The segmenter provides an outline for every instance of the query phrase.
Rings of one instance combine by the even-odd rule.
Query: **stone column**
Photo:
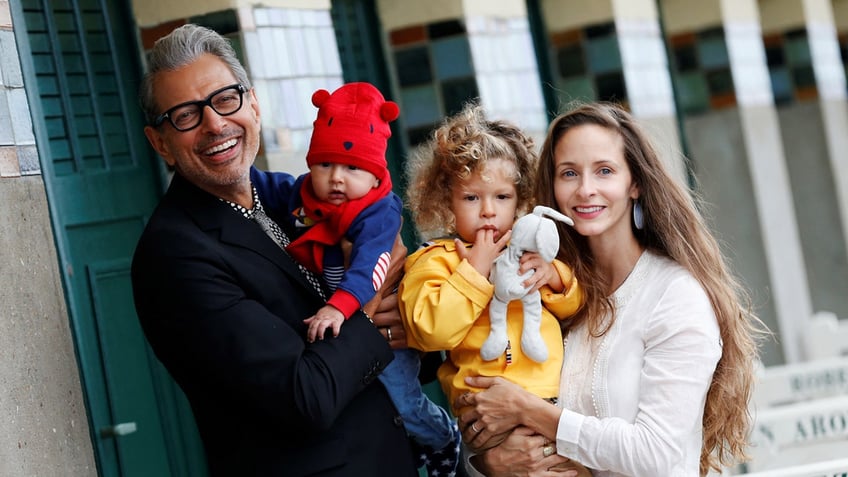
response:
[[[771,87],[759,23],[759,12],[756,0],[719,0],[739,112],[743,127],[744,141],[768,269],[771,287],[771,297],[775,306],[785,361],[794,362],[801,360],[800,337],[806,322],[813,314],[804,261],[781,138],[781,133],[771,93]]]
[[[848,248],[848,132],[848,108],[846,108],[846,79],[840,55],[838,39],[830,0],[801,0],[807,32],[813,68],[815,75],[828,153],[832,167],[832,172],[846,246]]]
[[[630,106],[634,115],[646,124],[656,138],[656,145],[666,165],[678,180],[686,185],[688,172],[681,151],[674,100],[667,58],[655,0],[613,0],[612,4]]]
[[[541,145],[547,128],[544,99],[526,11],[523,0],[507,0],[495,5],[491,2],[467,2],[465,12],[470,48],[481,101],[490,117],[509,119],[519,125]]]

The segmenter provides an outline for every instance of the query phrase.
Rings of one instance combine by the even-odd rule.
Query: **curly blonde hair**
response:
[[[717,241],[710,232],[698,208],[703,202],[670,176],[644,132],[628,112],[615,104],[593,103],[580,106],[553,119],[540,153],[537,181],[536,199],[539,204],[556,207],[554,192],[555,148],[560,139],[572,128],[587,124],[597,125],[619,134],[623,138],[625,158],[635,183],[639,188],[645,224],[641,230],[634,228],[634,234],[642,246],[674,260],[690,272],[698,281],[708,296],[717,319],[723,344],[721,357],[717,365],[707,396],[703,419],[703,442],[700,461],[700,473],[705,476],[710,468],[718,470],[723,466],[746,460],[746,449],[751,420],[748,405],[755,376],[755,362],[758,357],[758,341],[769,332],[753,313],[749,295],[730,271]],[[594,260],[586,238],[569,227],[559,226],[561,239],[559,258],[573,266],[574,273],[584,290],[585,304],[565,326],[572,327],[585,321],[594,336],[602,336],[612,323],[603,321],[603,316],[614,316],[614,305],[606,295],[610,284],[595,271]]]
[[[433,133],[431,139],[414,151],[408,163],[407,205],[419,232],[425,239],[449,235],[454,232],[455,217],[450,207],[453,188],[457,181],[462,181],[475,173],[484,171],[488,161],[498,159],[507,160],[515,165],[514,178],[517,196],[517,213],[526,212],[531,207],[537,158],[533,140],[512,123],[501,120],[488,120],[482,107],[476,103],[469,103],[459,113],[447,118]]]

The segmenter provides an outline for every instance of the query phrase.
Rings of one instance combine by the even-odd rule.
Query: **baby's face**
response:
[[[370,190],[379,186],[379,181],[374,174],[358,167],[344,164],[326,162],[310,165],[311,178],[313,189],[318,199],[336,205],[365,196]]]

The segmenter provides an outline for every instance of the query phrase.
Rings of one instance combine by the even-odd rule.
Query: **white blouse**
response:
[[[592,469],[595,476],[636,476],[698,477],[702,434],[702,420],[705,401],[715,367],[721,355],[721,340],[715,315],[705,292],[692,275],[672,260],[647,251],[642,254],[630,275],[613,295],[617,317],[609,331],[601,338],[592,338],[584,326],[571,330],[565,338],[565,354],[560,385],[559,405],[563,408],[558,427],[556,445],[559,454],[573,459]]]

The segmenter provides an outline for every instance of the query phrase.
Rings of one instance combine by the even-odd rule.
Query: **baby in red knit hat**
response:
[[[291,256],[312,271],[323,275],[332,294],[326,305],[306,321],[308,327],[307,340],[323,339],[328,328],[338,337],[342,323],[371,299],[382,286],[395,237],[400,229],[402,205],[400,198],[394,194],[385,156],[388,138],[391,134],[389,123],[399,116],[397,103],[385,100],[380,92],[371,84],[358,82],[344,85],[331,94],[323,89],[313,93],[312,102],[319,109],[306,159],[310,172],[298,180],[299,200],[294,203],[295,224],[305,231],[286,248]],[[353,244],[347,265],[339,244],[345,238]]]
[[[292,209],[295,222],[304,232],[286,248],[292,257],[307,268],[322,275],[331,293],[326,305],[304,322],[308,325],[307,341],[323,340],[328,329],[337,337],[344,321],[374,297],[381,287],[386,276],[392,248],[401,225],[402,201],[393,191],[385,154],[390,131],[389,123],[399,116],[397,103],[388,100],[370,83],[356,82],[343,85],[331,94],[325,90],[317,90],[311,100],[318,110],[306,159],[310,172],[299,178],[295,185],[299,192]],[[421,389],[417,376],[420,366],[420,351],[412,349],[395,350],[395,358],[379,376],[400,414],[407,431],[422,451],[420,459],[430,475],[451,475],[455,470],[459,450],[460,434],[452,417],[443,409],[428,399]],[[344,238],[352,244],[350,252],[345,255],[340,244]]]

